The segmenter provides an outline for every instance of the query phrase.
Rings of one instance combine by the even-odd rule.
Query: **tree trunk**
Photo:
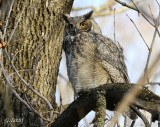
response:
[[[64,22],[61,16],[64,13],[69,13],[73,4],[73,0],[27,0],[27,4],[25,0],[15,0],[12,12],[9,21],[5,38],[5,42],[8,42],[12,31],[15,27],[19,17],[24,7],[25,7],[22,17],[16,30],[14,35],[6,49],[12,60],[16,68],[25,81],[33,87],[33,89],[37,91],[46,98],[47,98],[53,107],[54,112],[58,110],[55,100],[55,96],[58,71],[61,55],[63,36]],[[2,75],[0,83],[0,127],[6,126],[3,124],[9,124],[12,126],[38,127],[41,125],[40,121],[40,117],[34,113],[28,110],[26,106],[22,103],[12,94],[12,89],[8,88],[7,83]],[[8,75],[13,79],[15,88],[14,88],[21,97],[26,101],[27,97],[31,104],[41,115],[47,119],[49,116],[50,111],[48,106],[45,101],[38,96],[24,85],[22,81],[15,72],[5,53],[6,53],[3,48],[3,64]],[[9,9],[7,12],[1,10],[1,14],[4,13],[2,17],[2,32],[4,29]],[[21,122],[11,122],[11,118],[24,120]],[[54,113],[52,120],[57,116]],[[5,123],[8,117],[8,123]],[[11,6],[11,1],[9,0]]]

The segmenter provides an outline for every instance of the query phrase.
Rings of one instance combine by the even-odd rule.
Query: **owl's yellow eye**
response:
[[[84,22],[80,23],[81,28],[82,27],[85,27],[87,25],[85,24],[87,23]]]
[[[86,31],[90,29],[91,27],[92,26],[90,21],[86,20],[86,21],[80,23],[80,26],[82,31]]]

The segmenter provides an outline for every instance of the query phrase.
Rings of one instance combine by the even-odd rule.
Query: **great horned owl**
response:
[[[95,21],[92,17],[92,15],[93,11],[90,12],[84,15],[75,17],[70,17],[69,15],[65,14],[64,13],[63,17],[66,23],[65,28],[63,46],[66,56],[66,60],[68,75],[70,81],[73,87],[74,91],[76,95],[80,92],[88,89],[97,87],[106,83],[128,83],[129,81],[126,64],[125,64],[124,60],[124,56],[121,49],[110,39],[106,37],[103,36],[99,27]],[[137,118],[137,115],[130,109],[127,110],[127,115],[133,120]]]
[[[63,46],[64,52],[65,50],[67,64],[67,68],[69,79],[73,87],[76,94],[80,92],[89,88],[94,88],[100,85],[107,83],[127,83],[130,81],[129,80],[123,54],[121,50],[112,40],[108,38],[103,36],[99,27],[95,21],[91,16],[92,16],[93,11],[90,12],[82,16],[72,17],[66,14],[62,15],[66,23],[65,28]]]

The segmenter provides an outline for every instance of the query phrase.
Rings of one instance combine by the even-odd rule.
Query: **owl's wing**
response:
[[[99,41],[96,44],[95,54],[96,56],[99,60],[102,65],[109,75],[113,83],[125,83],[129,82],[128,73],[127,74],[127,69],[126,65],[124,61],[124,56],[122,50],[119,48],[117,46],[112,40],[103,36],[104,35],[97,34],[96,41]]]

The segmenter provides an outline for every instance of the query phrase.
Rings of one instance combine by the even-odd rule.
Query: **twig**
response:
[[[128,96],[127,92],[130,91],[131,93],[132,89],[132,88],[137,87],[136,84],[126,83],[128,84],[122,83],[123,84],[115,83],[112,84],[108,83],[110,84],[105,84],[100,86],[96,88],[93,88],[90,92],[90,89],[85,95],[85,93],[81,96],[78,97],[75,101],[70,104],[64,112],[60,115],[58,117],[52,125],[52,127],[73,127],[84,117],[92,110],[95,110],[97,107],[97,99],[96,95],[97,91],[105,90],[106,92],[105,96],[106,100],[107,103],[106,108],[110,110],[115,110],[115,107],[117,107],[122,99],[127,93],[127,98]],[[150,112],[152,115],[153,113],[153,117],[155,116],[154,113],[160,111],[160,96],[158,96],[156,95],[145,87],[146,88],[142,88],[135,100],[134,100],[132,104],[136,106],[140,109],[143,109]],[[157,116],[154,120],[158,120]],[[129,98],[128,98],[129,100],[131,99]],[[110,126],[113,127],[115,126]],[[145,92],[145,96],[144,94]]]
[[[46,102],[49,108],[49,109],[53,109],[52,105],[50,103],[44,96],[40,95],[37,91],[32,88],[33,87],[29,85],[21,76],[14,65],[12,60],[14,59],[11,60],[11,59],[6,49],[5,48],[5,52],[7,56],[7,57],[13,68],[13,69],[21,80],[27,87],[28,88],[34,93]],[[19,23],[21,19],[21,18],[26,6],[27,6],[27,0],[26,0],[25,5],[23,8],[22,12],[21,13],[15,26],[13,30],[7,43],[9,43],[12,38]],[[52,119],[53,113],[53,111],[51,111],[50,115],[50,119]],[[8,24],[8,23],[7,21],[6,28]],[[29,106],[26,107],[31,108]],[[6,32],[7,27],[5,30]],[[1,49],[0,52],[2,52]],[[5,36],[4,34],[3,36]],[[10,11],[11,13],[11,10]],[[10,13],[9,14],[10,16]],[[34,78],[34,75],[33,76]]]
[[[156,20],[157,25],[159,26],[160,24],[160,5],[158,1],[156,0],[157,3],[159,7],[159,14]]]
[[[39,116],[41,116],[39,117],[48,122],[52,121],[50,120],[49,120],[43,117],[38,111],[34,109],[32,105],[30,103],[25,93],[25,97],[27,102],[30,106],[34,112],[35,113]]]
[[[127,7],[136,11],[139,12],[139,10],[137,8],[127,4],[126,3],[119,0],[114,0],[119,3],[123,6]]]
[[[136,5],[135,2],[133,0],[131,0],[132,2],[133,3],[136,9],[133,9],[133,10],[137,11],[139,13],[144,17],[146,21],[148,22],[150,25],[152,25],[153,27],[155,27],[159,36],[160,36],[160,33],[157,26],[157,24],[156,25],[150,22],[147,17],[142,13]],[[120,4],[122,4],[122,5],[125,6],[125,5],[123,5],[123,2],[120,1],[118,0]],[[128,4],[127,6],[129,6]],[[126,3],[125,3],[126,4]],[[130,7],[129,8],[130,8]],[[132,8],[131,9],[132,9]]]
[[[40,119],[40,126],[42,127],[46,127],[43,119],[41,117]]]
[[[117,126],[117,127],[121,127],[120,124],[119,120],[118,119]]]
[[[23,50],[25,49],[20,49],[22,50],[17,51],[14,56],[13,55],[12,62],[13,62],[18,53],[22,51]]]
[[[15,26],[13,30],[7,43],[8,43],[8,45],[11,40],[13,36],[18,25],[20,21],[23,14],[25,7],[26,9],[27,4],[27,0],[26,0],[25,5],[23,8],[23,9],[21,13]]]
[[[135,7],[137,8],[139,14],[140,13],[148,22],[149,24],[150,22],[150,26],[151,24],[154,28],[155,27],[153,23],[151,23],[148,19],[139,9],[133,0],[131,0]]]
[[[17,72],[25,72],[30,71],[34,71],[35,69],[23,69],[25,70],[20,70]],[[17,73],[15,72],[11,73],[8,75],[11,76]],[[38,70],[39,70],[41,69],[36,69]]]
[[[110,8],[116,3],[113,1],[106,1],[106,2],[98,7],[90,6],[78,8],[72,8],[72,11],[77,11],[87,9],[91,9],[95,12],[93,13],[99,13],[104,11],[108,9],[112,9]]]
[[[48,112],[53,111],[53,113],[59,115],[59,112],[58,111],[54,111],[54,109],[50,109],[52,110],[42,111],[40,112],[45,113],[50,113]]]
[[[156,1],[159,7],[159,14],[156,20],[156,26],[155,26],[159,36],[160,38],[160,33],[158,29],[158,28],[160,24],[160,5],[157,0]]]
[[[155,26],[156,26],[156,22],[154,17],[153,14],[152,10],[150,5],[148,5],[149,7],[152,18],[153,21]]]
[[[60,104],[59,115],[62,113],[62,97],[60,92]]]
[[[14,2],[14,0],[12,0],[12,1],[8,15],[7,19],[4,30],[3,35],[2,41],[3,40],[4,42],[5,36],[5,35],[7,28],[10,16],[13,6]]]
[[[158,114],[159,119],[158,120],[158,127],[160,127],[160,111]]]
[[[133,120],[130,127],[134,127],[136,120]]]
[[[58,85],[60,96],[60,102],[59,115],[62,113],[62,99],[60,87]],[[60,86],[61,82],[59,78],[59,76],[57,80],[57,81]]]
[[[136,9],[133,9],[134,10],[136,11],[142,15],[144,19],[147,21],[147,22],[157,30],[157,32],[160,38],[160,33],[158,29],[158,26],[157,23],[156,24],[153,24],[152,22],[149,21],[149,19],[141,12],[133,0],[131,0],[134,5]],[[127,5],[126,3],[124,4],[125,3],[118,0],[115,0],[115,1],[118,1],[119,3],[124,6],[129,6],[129,5]],[[160,4],[157,1],[158,5]],[[129,9],[130,7],[128,7]],[[126,5],[125,5],[126,4]],[[132,9],[132,8],[131,9]]]
[[[146,117],[134,106],[132,105],[130,106],[133,111],[142,119],[146,127],[151,127],[151,126],[148,121]]]
[[[22,99],[17,92],[13,89],[14,87],[12,84],[12,80],[7,76],[6,72],[2,63],[2,61],[0,61],[1,66],[2,70],[2,72],[6,80],[9,87],[9,89],[10,87],[12,91],[16,98],[25,105],[26,105],[27,108],[31,111],[32,111],[31,107],[27,104],[27,102]]]
[[[156,0],[156,3],[158,4],[159,10],[159,14],[160,12],[160,5],[158,1]]]
[[[95,9],[93,6],[89,6],[85,7],[75,8],[72,8],[72,11],[78,11],[91,8],[92,10],[96,10]]]
[[[53,109],[52,105],[51,104],[48,100],[47,98],[46,98],[34,89],[33,88],[33,87],[28,84],[22,77],[19,73],[18,71],[11,60],[9,55],[7,51],[8,50],[5,50],[6,56],[7,54],[8,59],[11,64],[13,69],[21,80],[25,85],[26,86],[35,94],[39,97],[45,101],[49,108],[49,109]]]
[[[157,23],[154,24],[150,22],[144,14],[140,11],[136,5],[133,0],[131,0],[135,6],[139,11],[141,14],[146,20],[147,22],[148,20],[148,24],[149,22],[151,26],[152,25],[156,30],[160,38],[160,32],[159,32]],[[153,18],[153,20],[154,20],[154,19]]]
[[[130,20],[134,25],[135,27],[142,39],[149,51],[150,51],[150,49],[146,42],[141,33],[134,22],[128,15],[129,14],[126,14]]]
[[[2,61],[2,48],[0,48],[0,61]],[[0,39],[2,39],[2,31],[0,29]]]
[[[134,100],[134,99],[140,90],[139,88],[144,86],[145,82],[147,79],[147,77],[141,76],[141,77],[138,82],[136,86],[125,95],[122,101],[118,107],[117,112],[120,112],[121,113],[125,111],[128,105],[129,106]],[[154,62],[151,67],[152,68],[145,73],[150,74],[152,74],[155,70],[156,69],[153,69],[157,67],[160,60],[160,53]],[[115,124],[113,123],[116,123],[120,115],[120,114],[117,113],[112,119],[110,125],[109,123],[109,127],[113,127],[111,126]]]
[[[116,9],[114,7],[114,41],[116,44],[116,40],[115,27],[115,13]]]
[[[144,85],[160,85],[160,82],[149,82]]]
[[[114,14],[114,12],[110,10],[111,11],[104,11],[111,8],[115,3],[113,1],[109,1],[110,3],[107,2],[107,4],[105,3],[99,7],[98,8],[92,7],[94,6],[90,6],[79,8],[72,8],[73,11],[77,11],[85,9],[92,9],[94,12],[93,17],[107,16],[110,15]],[[121,8],[116,10],[116,13],[121,13],[129,9],[125,7],[123,7]],[[136,3],[142,2],[141,1],[141,0],[137,0]],[[133,4],[132,4],[127,5],[132,7]]]
[[[127,120],[127,116],[125,114],[124,119],[124,127],[126,127]]]
[[[148,55],[146,64],[144,72],[144,74],[146,74],[148,67],[150,59],[150,58],[152,51],[153,45],[155,41],[157,30],[155,29],[152,41]]]
[[[36,69],[37,71],[38,60],[39,52],[45,47],[43,46],[38,50],[39,45],[37,48],[38,51],[37,51],[35,63],[35,67],[33,73],[32,78],[29,84],[30,86],[32,84],[35,77]]]

